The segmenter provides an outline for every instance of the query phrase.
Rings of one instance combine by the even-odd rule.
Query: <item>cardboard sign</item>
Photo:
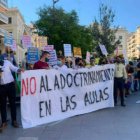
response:
[[[72,51],[71,44],[64,44],[64,55],[67,57],[72,56]]]
[[[22,38],[22,43],[23,47],[27,48],[31,47],[31,37],[28,35],[23,35]]]
[[[48,46],[45,46],[41,49],[44,51],[50,51],[54,50],[54,45],[46,45]]]
[[[57,65],[57,59],[56,50],[51,50],[53,51],[48,51],[50,54],[50,58],[48,63],[50,64],[48,65],[54,66],[52,65]]]
[[[48,45],[44,47],[43,46],[43,51],[46,51],[50,53],[50,58],[48,62],[50,66],[51,65],[52,66],[57,64],[57,59],[56,50],[54,50],[54,45]]]
[[[74,53],[74,57],[77,57],[82,58],[81,48],[79,47],[74,47],[73,49]]]
[[[15,40],[13,40],[13,45],[11,47],[12,50],[15,51],[17,50],[17,45]]]
[[[99,45],[100,48],[103,55],[104,54],[106,57],[108,53],[105,46],[103,45]]]
[[[38,48],[34,47],[29,47],[28,49],[27,58],[27,62],[31,64],[33,64],[39,60],[39,52]]]
[[[13,43],[13,35],[10,33],[6,32],[4,36],[4,45],[7,47],[12,47]]]
[[[90,63],[90,55],[91,57],[90,52],[87,51],[86,56],[86,63]]]

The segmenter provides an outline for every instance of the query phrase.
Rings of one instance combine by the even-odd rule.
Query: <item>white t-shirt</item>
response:
[[[1,82],[0,84],[3,85],[10,83],[14,81],[13,75],[12,75],[11,71],[16,72],[17,72],[19,68],[13,65],[10,61],[6,60],[4,60],[4,65],[2,67],[3,73],[2,71]]]

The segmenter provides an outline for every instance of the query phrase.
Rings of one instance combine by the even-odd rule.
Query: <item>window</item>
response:
[[[120,50],[122,47],[123,49],[123,45],[119,45]]]
[[[8,24],[11,24],[12,22],[12,17],[9,17],[8,20]]]
[[[119,38],[121,41],[123,37],[121,36],[119,36]]]

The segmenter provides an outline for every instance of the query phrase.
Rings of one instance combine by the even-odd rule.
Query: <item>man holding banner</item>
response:
[[[2,121],[2,123],[0,127],[0,132],[2,132],[5,127],[6,129],[7,123],[7,113],[6,109],[7,99],[8,98],[10,105],[11,112],[12,126],[16,128],[18,127],[18,125],[16,119],[16,106],[15,102],[16,96],[16,91],[15,87],[14,78],[11,72],[12,71],[17,73],[21,72],[21,69],[20,69],[12,64],[9,60],[1,60],[1,68],[2,72],[0,78],[0,109]]]

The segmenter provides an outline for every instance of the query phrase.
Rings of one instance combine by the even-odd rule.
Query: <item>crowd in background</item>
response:
[[[37,62],[33,65],[31,63],[31,65],[27,63],[27,53],[25,53],[25,58],[23,62],[22,61],[22,66],[26,69],[53,69],[51,68],[60,69],[66,69],[71,68],[75,69],[82,68],[88,68],[93,67],[99,65],[111,64],[115,64],[114,86],[114,97],[115,105],[117,105],[118,96],[120,96],[121,106],[125,106],[124,99],[126,97],[132,93],[137,91],[140,90],[140,61],[139,59],[127,62],[126,61],[122,56],[117,56],[113,58],[101,57],[100,58],[98,62],[94,61],[97,59],[95,57],[91,57],[89,62],[86,62],[86,60],[81,58],[63,57],[65,56],[59,55],[57,56],[58,60],[57,59],[57,64],[54,66],[50,66],[48,62],[49,58],[50,60],[50,56],[49,52],[45,51],[43,51],[39,61]]]

